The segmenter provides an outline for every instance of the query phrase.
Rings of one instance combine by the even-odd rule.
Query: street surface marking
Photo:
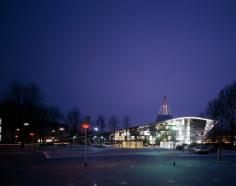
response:
[[[72,186],[76,185],[72,182],[68,183],[67,182],[66,186]]]
[[[169,183],[174,183],[176,181],[172,180],[168,180]]]
[[[46,159],[50,159],[51,158],[49,154],[45,151],[43,153]]]
[[[221,180],[217,178],[215,178],[211,181],[215,182],[219,182]]]
[[[125,181],[123,181],[118,183],[121,185],[127,185],[127,182]]]

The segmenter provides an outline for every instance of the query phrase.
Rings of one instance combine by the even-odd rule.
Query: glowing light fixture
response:
[[[25,126],[29,126],[31,124],[27,123],[22,124]]]
[[[32,137],[36,134],[32,132],[28,134],[31,136]]]
[[[95,127],[94,130],[97,131],[98,131],[98,127]]]
[[[62,127],[58,129],[60,130],[58,131],[64,131],[64,128]]]
[[[88,122],[84,122],[81,126],[83,129],[87,129],[91,127],[90,126]]]

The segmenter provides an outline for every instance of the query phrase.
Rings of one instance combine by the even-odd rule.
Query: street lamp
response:
[[[31,138],[32,143],[33,141],[33,151],[35,151],[35,138],[34,140],[35,133],[34,132],[30,132],[29,135]]]
[[[76,136],[73,136],[73,145],[75,145]]]
[[[31,125],[30,124],[26,122],[22,125],[27,126]]]
[[[172,126],[173,134],[173,142],[174,140],[173,146],[174,150],[173,157],[173,166],[175,166],[176,158],[175,150],[176,148],[176,135],[177,127],[176,126]]]
[[[86,150],[87,146],[86,143],[87,133],[87,129],[90,128],[90,124],[88,122],[84,122],[84,124],[83,122],[81,126],[85,131],[85,156],[84,163],[84,167],[87,167],[87,150],[86,152],[87,148]]]
[[[65,129],[64,127],[61,127],[57,130],[59,131],[58,134],[59,140],[62,141],[64,137],[64,133],[62,133],[66,130]]]
[[[99,131],[98,127],[95,127],[94,129],[97,136],[98,134],[98,129]],[[96,138],[96,141],[98,147],[99,139],[100,138]]]
[[[98,131],[98,127],[96,127],[93,129],[97,132]]]
[[[22,136],[22,140],[21,147],[24,148],[25,142],[25,140],[29,137],[27,135],[27,131],[30,129],[28,128],[30,124],[28,122],[24,122],[23,125],[21,136]],[[15,129],[18,131],[20,131],[20,129]]]
[[[59,131],[64,131],[65,130],[62,126],[61,128],[60,126]]]

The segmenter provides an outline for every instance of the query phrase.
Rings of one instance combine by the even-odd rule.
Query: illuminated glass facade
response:
[[[158,145],[164,148],[172,148],[174,143],[174,137],[177,145],[196,143],[202,143],[206,138],[208,133],[213,127],[213,120],[197,117],[181,117],[179,118],[175,118],[167,120],[152,124],[148,124],[141,126],[131,128],[122,130],[115,133],[115,140],[121,143],[124,141],[135,140],[139,141],[143,141],[143,145]]]

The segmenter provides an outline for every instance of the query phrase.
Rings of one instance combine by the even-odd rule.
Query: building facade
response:
[[[178,117],[180,118],[175,118],[157,122],[156,123],[141,125],[143,126],[134,127],[117,131],[115,133],[115,139],[117,143],[124,144],[130,144],[126,141],[133,141],[133,142],[137,141],[142,142],[144,146],[147,145],[157,145],[164,148],[173,148],[174,145],[179,145],[197,143],[203,143],[207,139],[207,135],[209,131],[213,128],[214,124],[214,120],[198,117]],[[130,146],[124,145],[125,148]]]

